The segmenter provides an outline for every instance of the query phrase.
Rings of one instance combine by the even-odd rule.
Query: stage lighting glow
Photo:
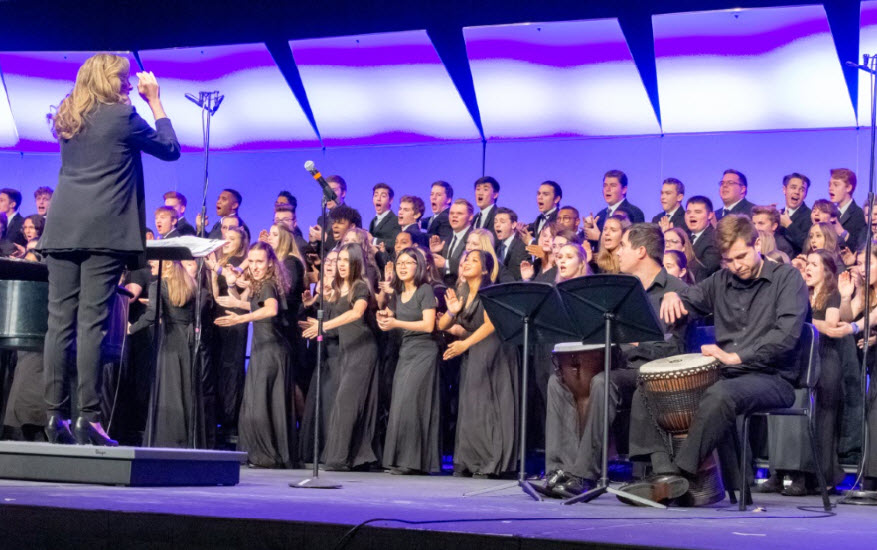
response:
[[[290,45],[325,145],[394,144],[481,139],[473,121],[425,31],[418,30],[392,33],[290,41]]]
[[[79,66],[95,52],[2,52],[0,56],[0,67],[8,96],[8,103],[13,125],[12,132],[17,133],[17,139],[10,139],[10,132],[6,125],[3,106],[0,104],[0,148],[28,152],[55,152],[59,150],[57,140],[53,137],[48,117],[72,89]],[[133,57],[127,54],[119,54],[128,56],[133,70],[137,67]]]
[[[5,87],[2,80],[2,73],[0,73],[0,149],[3,149],[15,146],[18,141],[18,135]]]
[[[855,126],[854,113],[824,9],[818,5],[653,15],[656,62],[663,128],[666,133],[847,127]]]
[[[485,135],[489,138],[504,139],[579,136],[599,136],[660,134],[658,122],[620,27],[616,19],[541,23],[465,28],[464,35]]]
[[[211,124],[211,148],[219,150],[255,150],[320,147],[317,136],[278,67],[264,44],[244,44],[242,45],[140,51],[140,57],[146,70],[154,72],[161,86],[162,101],[171,119],[184,150],[197,150],[203,147],[201,112],[197,106],[185,98],[186,92],[198,96],[199,91],[218,91],[225,97]]]
[[[863,64],[863,54],[867,54],[872,56],[877,55],[877,1],[861,1],[860,26],[859,55],[858,60],[842,60],[846,61],[852,61]],[[858,126],[869,126],[871,115],[871,83],[869,75],[863,72],[858,73]]]

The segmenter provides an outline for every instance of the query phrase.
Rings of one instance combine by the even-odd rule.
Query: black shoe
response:
[[[593,489],[596,485],[596,482],[589,479],[579,477],[568,473],[565,481],[554,486],[553,491],[557,494],[559,498],[573,498]]]
[[[784,489],[781,494],[788,496],[793,496],[797,497],[806,496],[808,492],[806,476],[803,472],[791,473],[792,482],[789,487]]]
[[[784,484],[784,476],[774,471],[765,482],[755,487],[755,492],[762,493],[779,493],[783,490]]]
[[[325,465],[324,470],[329,471],[347,472],[351,471],[350,466],[346,464],[336,463],[329,463]]]
[[[568,474],[561,469],[557,469],[549,473],[545,478],[545,487],[548,489],[552,489],[556,484],[562,483],[568,479]]]
[[[388,470],[391,475],[418,475],[420,472],[414,469],[409,468],[405,467],[393,467]]]
[[[689,490],[689,482],[685,477],[673,474],[656,474],[643,481],[623,485],[620,490],[645,499],[664,504],[681,497]],[[643,506],[643,504],[619,495],[618,498],[620,501],[633,506]]]
[[[81,445],[107,446],[112,447],[118,446],[118,442],[112,439],[107,435],[99,422],[93,423],[82,417],[78,417],[76,421],[74,431],[76,442]]]
[[[50,443],[61,444],[75,444],[76,440],[70,429],[70,422],[62,419],[59,415],[53,415],[49,417],[45,432],[47,438]]]

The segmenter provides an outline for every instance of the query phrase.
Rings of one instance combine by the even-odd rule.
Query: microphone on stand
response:
[[[320,172],[317,170],[313,161],[307,160],[304,167],[320,185],[322,189],[324,197],[326,201],[333,201],[337,200],[337,196]]]
[[[187,99],[195,104],[200,108],[209,111],[211,115],[215,114],[224,98],[224,95],[220,95],[218,91],[208,92],[201,91],[197,97],[193,94],[188,93],[184,94]]]

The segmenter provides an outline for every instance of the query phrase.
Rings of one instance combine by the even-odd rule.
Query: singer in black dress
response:
[[[378,313],[378,325],[383,331],[399,330],[402,337],[394,374],[388,423],[382,464],[396,474],[439,472],[441,466],[438,447],[440,411],[438,376],[438,344],[434,332],[437,301],[432,287],[427,281],[427,266],[424,257],[412,247],[398,254],[395,264],[395,289],[390,301],[390,308]]]
[[[337,295],[335,306],[335,317],[323,325],[324,331],[337,330],[339,338],[338,386],[327,428],[327,439],[323,453],[323,459],[328,469],[341,470],[363,467],[379,461],[379,453],[375,440],[378,391],[378,351],[374,323],[374,308],[371,289],[364,277],[365,267],[361,246],[355,243],[343,245],[338,254],[333,290]],[[316,337],[316,321],[309,320],[303,334],[307,339]]]
[[[147,433],[152,433],[154,447],[186,448],[202,438],[192,423],[194,403],[193,399],[192,350],[194,345],[195,283],[180,263],[168,261],[164,263],[161,296],[161,329],[157,368],[152,390],[155,394],[157,406],[154,411],[150,410],[147,419]],[[153,324],[155,316],[155,300],[151,299],[147,311],[137,323],[131,325],[129,332],[133,334]],[[150,284],[149,295],[154,298],[157,294],[157,281]]]
[[[444,354],[446,360],[459,355],[463,356],[460,379],[459,404],[454,461],[455,475],[473,475],[477,477],[494,477],[514,470],[518,438],[518,418],[517,391],[519,364],[516,349],[501,341],[483,307],[478,291],[489,284],[492,259],[490,255],[479,250],[467,252],[461,263],[461,281],[456,292],[450,289],[446,295],[448,315],[442,317],[439,324],[440,330],[449,330],[455,324],[462,326],[464,338],[450,344]]]
[[[249,285],[249,313],[241,315],[232,312],[215,320],[217,325],[224,326],[252,322],[253,326],[250,362],[247,370],[239,419],[239,438],[238,449],[247,452],[249,464],[253,467],[270,468],[291,468],[298,457],[295,446],[297,442],[294,408],[292,397],[292,369],[290,348],[283,330],[285,298],[289,282],[283,265],[276,257],[270,245],[258,241],[248,252],[248,266],[244,276]]]

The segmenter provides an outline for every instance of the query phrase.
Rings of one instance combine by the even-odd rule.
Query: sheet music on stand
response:
[[[184,248],[188,250],[192,258],[199,258],[204,257],[222,247],[226,241],[222,239],[209,239],[192,236],[182,236],[173,238],[157,240],[150,240],[146,242],[148,253],[164,249],[175,249]],[[153,256],[151,253],[147,256]]]

